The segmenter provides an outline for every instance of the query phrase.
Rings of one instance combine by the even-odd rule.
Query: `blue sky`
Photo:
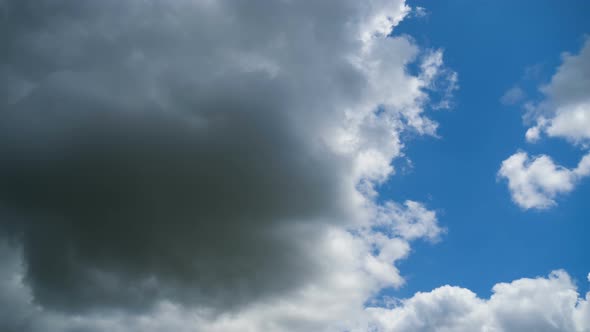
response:
[[[426,7],[429,13],[426,17],[404,21],[397,30],[396,34],[410,34],[421,44],[445,49],[445,64],[459,73],[460,89],[455,92],[455,105],[451,111],[436,111],[433,116],[440,125],[439,130],[440,139],[425,138],[411,141],[407,146],[407,155],[413,162],[413,172],[395,177],[381,189],[382,196],[399,199],[410,198],[427,202],[428,207],[439,210],[441,223],[448,228],[448,234],[437,244],[422,243],[415,246],[411,258],[402,262],[400,267],[408,277],[407,285],[394,293],[402,297],[445,284],[457,284],[468,288],[483,296],[488,296],[493,285],[500,281],[508,281],[525,276],[532,277],[544,275],[550,270],[564,268],[577,280],[581,291],[586,291],[590,246],[590,181],[583,181],[569,194],[559,198],[557,207],[539,211],[523,210],[511,202],[505,182],[497,179],[498,166],[505,158],[521,148],[532,154],[548,154],[565,166],[574,166],[584,153],[561,139],[548,139],[536,144],[528,144],[524,138],[523,110],[519,105],[507,106],[499,102],[504,93],[516,84],[521,85],[533,99],[538,92],[537,87],[548,82],[561,62],[561,52],[577,53],[583,44],[585,34],[590,31],[590,3],[586,1],[413,1],[409,4]],[[526,69],[535,66],[541,69],[535,78],[525,77]]]

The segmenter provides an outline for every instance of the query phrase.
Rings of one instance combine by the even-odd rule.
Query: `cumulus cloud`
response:
[[[389,309],[383,308],[368,309],[377,321],[378,331],[442,331],[449,332],[474,331],[491,332],[540,331],[581,332],[590,330],[590,293],[587,293],[585,298],[580,298],[571,277],[563,270],[552,271],[548,277],[524,278],[508,283],[499,283],[494,286],[492,296],[488,299],[481,299],[469,289],[453,286],[443,286],[430,292],[418,293],[411,298],[402,301],[400,305]]]
[[[535,125],[529,131],[546,134],[551,137],[562,137],[575,144],[587,145],[590,135],[590,88],[590,39],[586,39],[585,43],[578,54],[563,53],[562,58],[562,63],[559,67],[549,83],[540,89],[546,97],[541,103],[530,108],[526,117],[534,119]],[[536,138],[539,134],[530,136]],[[527,140],[530,135],[527,131]]]
[[[408,36],[389,36],[393,28],[412,11],[402,0],[297,2],[261,0],[253,1],[143,1],[7,0],[0,2],[2,51],[0,58],[0,156],[0,231],[13,242],[2,271],[4,285],[15,291],[4,293],[2,301],[15,302],[4,318],[6,329],[25,331],[175,330],[236,331],[317,331],[353,327],[366,321],[364,303],[384,287],[399,287],[404,281],[393,263],[409,255],[410,241],[422,238],[434,240],[443,232],[434,213],[416,201],[378,203],[376,187],[395,172],[391,161],[402,155],[404,132],[435,136],[437,124],[424,115],[425,108],[448,104],[458,76],[444,67],[441,50],[421,50]],[[406,68],[416,62],[421,71],[413,76]],[[441,90],[440,101],[429,93]]]
[[[525,103],[525,121],[535,123],[525,133],[526,140],[530,143],[538,142],[544,135],[563,138],[587,151],[590,132],[590,39],[587,39],[579,54],[563,53],[562,62],[548,84],[540,88],[545,97],[538,103],[529,102]],[[525,152],[519,152],[504,160],[498,173],[500,177],[506,178],[514,202],[525,209],[536,208],[543,209],[556,205],[555,198],[560,194],[571,192],[579,181],[590,174],[590,153],[583,156],[577,167],[571,170],[555,164],[550,156],[542,155],[531,160]],[[509,90],[503,98],[503,102],[509,104],[513,97],[517,96],[521,99],[521,92]]]
[[[584,156],[576,168],[570,169],[555,164],[551,158],[546,155],[542,155],[531,158],[524,152],[518,152],[502,162],[498,175],[502,178],[504,178],[508,181],[508,185],[513,201],[521,207],[525,209],[535,208],[540,209],[548,208],[556,204],[555,199],[559,194],[564,194],[572,191],[579,180],[590,175],[590,155]]]

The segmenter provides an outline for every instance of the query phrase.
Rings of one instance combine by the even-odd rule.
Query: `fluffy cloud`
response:
[[[390,162],[403,153],[403,132],[434,135],[437,125],[423,114],[426,107],[447,107],[458,77],[444,67],[440,50],[420,50],[408,36],[389,37],[390,32],[411,11],[403,0],[295,2],[262,0],[250,1],[147,1],[1,0],[3,52],[0,56],[0,151],[3,161],[0,166],[0,231],[15,244],[7,245],[3,276],[3,303],[14,303],[2,319],[7,331],[125,330],[283,331],[336,330],[366,325],[364,303],[384,287],[399,287],[404,281],[393,263],[409,255],[411,239],[436,239],[441,233],[435,214],[416,202],[378,204],[376,187],[395,172]],[[440,100],[431,100],[429,92],[444,86]],[[421,71],[413,76],[406,68],[416,62]]]
[[[535,120],[536,124],[527,131],[527,140],[534,142],[538,139],[540,133],[544,133],[551,137],[562,137],[576,144],[587,145],[590,135],[590,88],[590,39],[586,41],[579,54],[564,53],[562,57],[562,63],[549,83],[541,88],[547,99],[539,104],[531,106],[526,116]]]
[[[569,169],[555,164],[549,156],[543,155],[531,158],[524,152],[518,152],[502,162],[503,163],[497,175],[508,180],[508,186],[515,203],[525,209],[536,208],[541,209],[550,207],[556,204],[555,199],[559,194],[564,194],[573,190],[577,182],[584,177],[590,175],[590,155],[586,155],[579,163],[577,167],[573,169]]]
[[[566,272],[559,270],[553,272],[546,278],[524,278],[508,283],[498,283],[493,288],[493,295],[488,299],[482,299],[468,289],[451,286],[444,286],[427,293],[418,293],[411,298],[402,301],[400,305],[390,309],[382,308],[369,309],[377,322],[377,331],[421,331],[458,332],[464,331],[499,332],[529,331],[582,332],[590,331],[590,293],[587,293],[585,298],[579,298],[575,285]]]
[[[527,130],[525,136],[528,143],[534,143],[540,140],[543,135],[563,138],[585,150],[588,148],[588,141],[590,134],[590,39],[588,39],[577,56],[565,52],[562,57],[563,61],[549,83],[540,89],[546,97],[539,103],[526,102],[525,106],[526,112],[524,117],[526,121],[531,121],[535,124]],[[590,175],[590,153],[583,156],[577,167],[571,170],[555,164],[550,156],[542,155],[529,160],[527,153],[518,152],[502,162],[502,166],[498,173],[500,177],[506,178],[514,202],[525,209],[535,208],[542,209],[556,205],[555,198],[560,194],[571,192],[579,180]],[[521,93],[511,90],[502,99],[507,103]]]
[[[375,223],[375,227],[380,227],[384,230],[388,230],[394,234],[399,236],[407,240],[411,240],[421,238],[425,238],[435,242],[441,233],[446,231],[438,225],[437,218],[435,212],[428,210],[420,203],[412,201],[407,201],[402,205],[389,201],[379,208],[378,214]]]

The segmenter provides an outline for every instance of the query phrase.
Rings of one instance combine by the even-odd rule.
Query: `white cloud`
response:
[[[540,89],[546,95],[546,99],[530,110],[526,116],[535,120],[535,131],[544,133],[551,137],[562,137],[576,144],[586,145],[590,139],[590,39],[587,39],[584,45],[578,54],[563,53],[562,63],[549,83]]]
[[[413,8],[413,13],[415,17],[424,17],[428,15],[429,14],[426,8],[419,6],[417,6]]]
[[[385,226],[396,234],[405,239],[410,240],[421,238],[429,239],[433,241],[437,240],[438,236],[445,232],[438,224],[435,212],[428,210],[420,203],[412,201],[406,201],[403,206],[394,202],[387,202],[382,206],[378,207],[378,214],[376,224],[381,227]]]
[[[468,289],[451,286],[443,286],[430,292],[418,293],[409,299],[402,300],[401,304],[390,309],[382,308],[369,309],[377,323],[377,331],[408,331],[425,332],[429,331],[446,332],[516,332],[520,331],[559,332],[590,332],[590,293],[586,294],[586,298],[579,298],[575,285],[568,274],[564,270],[553,271],[547,278],[524,278],[508,283],[498,283],[493,288],[493,295],[488,299],[482,299]]]
[[[570,192],[574,189],[576,183],[582,178],[590,174],[590,155],[586,155],[579,163],[577,167],[573,169],[568,169],[562,166],[556,165],[549,156],[543,155],[531,158],[524,152],[518,152],[502,162],[502,165],[498,173],[499,176],[508,180],[508,185],[513,201],[521,207],[525,209],[535,208],[542,209],[550,207],[556,204],[555,199],[559,194],[564,194]]]
[[[546,97],[540,103],[527,102],[524,106],[525,112],[524,119],[535,123],[525,133],[526,142],[537,143],[544,134],[550,137],[561,137],[585,150],[589,147],[588,143],[590,138],[590,39],[587,39],[580,52],[575,55],[567,53],[563,54],[561,64],[549,83],[540,89]],[[569,169],[555,164],[550,156],[542,155],[529,160],[527,153],[519,152],[504,160],[498,173],[500,177],[506,178],[514,202],[525,209],[535,208],[543,209],[556,205],[555,199],[558,195],[571,192],[579,181],[590,174],[590,153],[583,157],[576,168]],[[524,98],[522,91],[514,87],[506,93],[501,102],[511,105],[515,100]]]

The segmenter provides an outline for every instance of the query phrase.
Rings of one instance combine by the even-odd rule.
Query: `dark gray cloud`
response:
[[[22,292],[22,288],[16,275],[20,269],[20,261],[17,254],[15,256],[13,248],[15,244],[9,244],[3,238],[0,243],[0,305],[3,309],[0,313],[0,330],[10,332],[27,331],[31,329],[30,325],[31,321],[30,317],[31,311],[27,303],[26,292]]]
[[[407,246],[397,244],[386,254],[373,258],[367,248],[387,246],[383,240],[349,238],[342,229],[366,225],[376,212],[372,186],[392,174],[391,160],[401,153],[400,133],[407,128],[429,134],[437,126],[420,114],[428,98],[423,89],[430,87],[442,63],[440,52],[431,52],[419,77],[411,77],[404,68],[418,56],[418,50],[406,37],[384,38],[408,11],[401,0],[364,3],[356,1],[213,1],[201,0],[148,1],[0,0],[0,37],[4,46],[0,58],[0,228],[4,236],[15,238],[22,249],[25,282],[33,300],[47,310],[99,312],[103,310],[139,310],[168,301],[205,308],[221,313],[296,291],[320,278],[326,285],[335,272],[392,274],[383,284],[402,282],[391,262],[403,256]],[[341,241],[360,251],[349,261],[332,252],[332,241]],[[364,301],[377,282],[371,279],[353,301]],[[364,265],[365,256],[372,259],[370,267]]]
[[[29,95],[3,108],[0,178],[2,182],[0,198],[7,209],[18,216],[29,269],[28,278],[39,302],[67,308],[79,308],[87,304],[141,304],[156,295],[191,298],[212,303],[219,297],[223,305],[239,303],[242,296],[249,298],[292,286],[310,272],[304,263],[306,253],[277,229],[284,223],[328,217],[334,219],[342,210],[341,169],[319,145],[315,152],[306,147],[304,139],[295,132],[284,109],[291,107],[283,84],[256,73],[223,76],[202,86],[198,83],[184,86],[173,78],[164,78],[159,91],[174,100],[174,105],[163,106],[142,96],[126,95],[126,84],[137,84],[132,73],[54,72],[37,84]],[[179,289],[178,294],[164,286],[171,284]]]

